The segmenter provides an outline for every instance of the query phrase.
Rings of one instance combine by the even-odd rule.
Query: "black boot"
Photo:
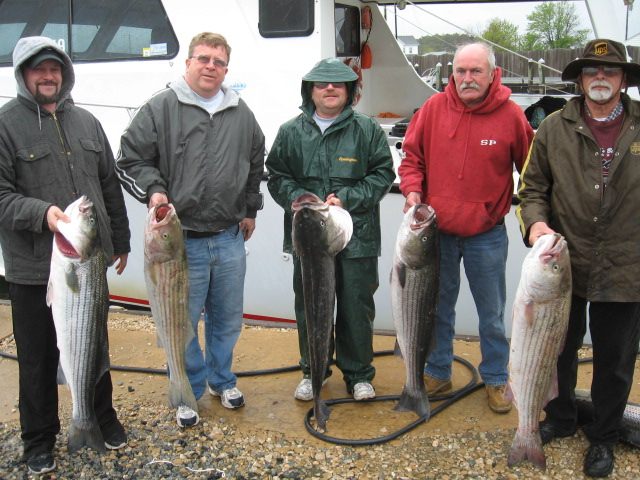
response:
[[[571,429],[564,429],[549,421],[546,420],[539,423],[539,430],[543,446],[548,443],[555,438],[560,438],[573,436],[576,432],[576,428],[575,426]]]
[[[613,447],[603,444],[591,444],[585,457],[584,464],[584,472],[587,476],[594,477],[606,477],[613,471],[614,462]]]

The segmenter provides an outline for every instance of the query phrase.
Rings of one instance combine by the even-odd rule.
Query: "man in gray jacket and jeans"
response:
[[[195,36],[190,43],[185,75],[155,95],[139,109],[122,137],[120,154],[117,160],[118,175],[122,184],[135,198],[151,207],[158,204],[172,202],[184,228],[189,276],[189,312],[196,336],[187,346],[185,357],[187,372],[195,397],[200,398],[207,388],[212,395],[219,396],[224,407],[234,409],[244,406],[244,397],[236,385],[236,377],[231,370],[233,351],[242,327],[244,277],[246,269],[244,243],[253,233],[257,211],[262,207],[262,196],[259,190],[264,168],[264,136],[252,112],[234,91],[223,86],[231,50],[224,37],[214,33],[204,32]],[[180,427],[194,426],[199,420],[198,413],[185,405],[180,405],[175,414]],[[204,357],[197,338],[197,326],[204,306],[205,312],[205,350]]]
[[[52,313],[46,302],[54,232],[58,221],[70,221],[62,210],[82,195],[87,195],[96,208],[101,246],[107,258],[113,260],[118,274],[122,273],[127,263],[130,235],[123,194],[114,171],[114,161],[108,142],[100,124],[90,113],[74,105],[70,97],[75,78],[71,59],[54,41],[45,37],[26,37],[19,40],[13,52],[13,62],[17,84],[17,97],[0,108],[0,237],[12,309],[13,329],[19,364],[19,404],[23,457],[31,473],[44,473],[55,469],[53,449],[59,432],[57,374],[59,355]],[[106,448],[115,449],[125,446],[128,439],[112,405],[112,381],[108,370],[95,385],[94,407]]]

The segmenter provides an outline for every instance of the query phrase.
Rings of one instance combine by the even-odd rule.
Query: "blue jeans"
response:
[[[243,236],[237,224],[222,232],[210,237],[185,239],[189,276],[189,313],[194,329],[195,337],[187,346],[185,357],[187,374],[196,399],[202,397],[208,383],[217,392],[235,387],[237,378],[231,370],[233,351],[242,329],[243,315],[243,295],[246,261]],[[205,349],[204,356],[198,340],[198,324],[204,307]]]
[[[504,385],[508,378],[507,370],[509,355],[509,344],[505,336],[504,317],[506,298],[505,274],[508,245],[505,224],[497,225],[487,232],[471,237],[461,237],[444,234],[440,234],[440,287],[439,302],[436,323],[436,345],[428,357],[424,373],[441,380],[451,379],[453,356],[453,342],[455,327],[455,309],[460,287],[460,261],[462,258],[470,289],[478,312],[480,343],[482,360],[479,366],[479,372],[485,385]]]

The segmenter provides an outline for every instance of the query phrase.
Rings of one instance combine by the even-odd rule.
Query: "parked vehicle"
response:
[[[389,136],[389,144],[397,167],[402,155],[398,125],[406,123],[412,114],[435,90],[423,82],[402,52],[377,5],[394,5],[395,0],[364,1],[352,0],[237,0],[230,2],[206,0],[0,0],[0,105],[15,96],[15,80],[11,60],[11,52],[20,36],[44,35],[55,39],[70,55],[75,64],[76,84],[73,91],[74,102],[92,112],[102,123],[115,154],[120,136],[136,109],[155,92],[183,74],[189,41],[199,31],[221,32],[231,44],[232,51],[226,83],[240,94],[254,112],[266,136],[268,150],[281,123],[299,114],[301,77],[322,57],[340,56],[361,76],[361,93],[357,110],[377,118]],[[258,215],[255,234],[246,245],[245,319],[263,324],[294,325],[291,257],[282,252],[282,210],[269,196],[265,183],[262,187],[265,199],[264,209]],[[143,270],[142,237],[146,207],[126,195],[133,237],[129,264],[122,277],[109,272],[111,300],[123,304],[148,306]],[[381,206],[383,231],[382,256],[379,261],[380,287],[376,295],[377,312],[375,326],[379,330],[392,330],[389,277],[395,237],[402,218],[403,196],[395,189],[385,197]],[[624,0],[586,0],[593,19],[602,20],[594,28],[596,34],[620,40],[626,20]],[[525,252],[513,214],[507,220],[511,245],[507,273],[507,304],[509,309],[518,282],[520,265]],[[458,309],[457,333],[476,336],[477,326],[475,308],[467,286],[463,283]],[[373,56],[371,68],[361,68],[359,54],[365,39]]]

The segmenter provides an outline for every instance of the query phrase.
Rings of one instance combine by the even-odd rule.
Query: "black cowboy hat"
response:
[[[581,58],[574,60],[567,65],[562,73],[562,80],[565,81],[577,82],[582,68],[586,66],[608,66],[621,67],[625,73],[627,86],[635,86],[640,85],[640,64],[628,61],[627,52],[625,47],[622,43],[607,39],[596,39],[587,43]]]

